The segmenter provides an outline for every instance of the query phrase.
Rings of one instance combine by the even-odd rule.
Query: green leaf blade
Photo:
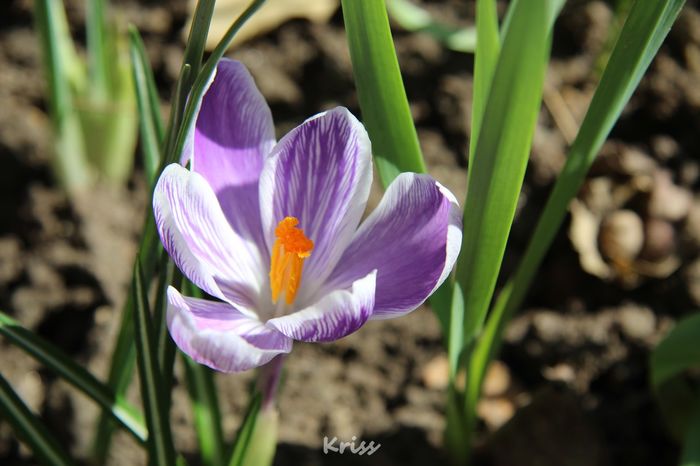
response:
[[[153,186],[161,161],[160,148],[163,142],[163,123],[158,108],[153,108],[154,103],[158,103],[158,97],[155,93],[155,86],[143,43],[139,34],[135,27],[129,27],[130,51],[133,78],[139,116],[139,125],[144,165],[147,180],[150,186]]]
[[[42,339],[22,326],[8,315],[0,312],[0,334],[57,374],[90,398],[99,404],[111,419],[118,421],[138,441],[142,443],[146,440],[146,429],[135,408],[129,405],[124,401],[119,399],[104,385],[88,372],[62,352],[59,348]]]
[[[225,466],[225,446],[223,435],[219,405],[214,379],[214,374],[210,369],[195,362],[189,358],[184,357],[186,373],[194,417],[196,432],[200,447],[202,462],[205,466]]]
[[[385,187],[401,172],[412,172],[421,173],[426,171],[418,139],[408,103],[393,43],[385,4],[381,1],[371,0],[343,0],[341,3],[363,122],[369,134],[375,161],[382,182]]]
[[[0,375],[0,412],[3,418],[9,422],[15,431],[27,444],[38,459],[47,466],[70,466],[75,465],[59,442],[48,430],[45,426],[28,408],[2,375]]]
[[[464,225],[462,251],[457,266],[457,284],[461,287],[465,301],[464,336],[466,345],[480,332],[493,293],[521,188],[542,95],[545,57],[548,52],[547,2],[543,0],[528,2],[517,2],[510,27],[504,39],[487,101],[472,163],[470,179],[464,210]]]
[[[250,400],[246,414],[237,434],[228,463],[229,466],[246,466],[245,462],[261,408],[262,402],[262,395],[258,391]]]
[[[680,321],[669,333],[653,351],[650,359],[651,377],[653,387],[657,388],[682,372],[692,367],[700,367],[700,322],[700,314],[696,314]]]
[[[497,350],[504,327],[521,304],[534,277],[566,214],[570,200],[575,196],[602,145],[659,48],[683,5],[685,0],[665,0],[657,2],[636,1],[614,48],[578,134],[571,148],[565,165],[552,191],[526,250],[513,278],[507,282],[497,300],[472,358],[471,377],[472,391],[477,393],[487,365]]]
[[[498,20],[495,0],[478,0],[476,6],[476,17],[477,45],[475,53],[473,95],[472,104],[471,138],[469,148],[469,166],[472,166],[477,140],[481,127],[481,123],[491,84],[500,51],[500,40],[498,28]]]
[[[141,392],[146,415],[146,421],[149,433],[148,437],[149,457],[152,464],[159,466],[169,466],[175,464],[175,453],[170,430],[169,406],[166,402],[165,392],[166,388],[162,378],[161,370],[158,364],[157,352],[156,348],[157,344],[147,300],[143,276],[139,261],[137,260],[133,276],[132,291],[135,307],[134,324],[136,345],[137,361],[141,385]]]

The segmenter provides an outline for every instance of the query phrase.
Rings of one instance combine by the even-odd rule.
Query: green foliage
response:
[[[0,412],[3,418],[8,421],[15,431],[28,445],[40,461],[47,466],[70,466],[74,464],[70,459],[58,440],[48,431],[45,426],[29,409],[15,392],[5,378],[0,375]]]
[[[436,21],[429,12],[408,0],[386,0],[386,6],[391,18],[403,28],[409,31],[416,32],[426,33],[442,43],[446,47],[452,50],[460,52],[473,52],[475,48],[477,39],[475,28],[471,27],[463,28],[454,28]]]
[[[83,368],[57,347],[22,326],[16,321],[0,311],[0,334],[51,370],[101,406],[107,415],[119,423],[138,441],[144,443],[146,436],[146,430],[140,415],[136,409],[118,397],[106,386],[99,381],[90,373]]]
[[[341,3],[363,122],[370,136],[375,163],[382,182],[385,187],[401,172],[425,172],[425,166],[407,100],[393,43],[386,9],[384,2],[373,0],[343,0]]]
[[[161,370],[158,363],[156,337],[148,304],[142,271],[138,259],[134,271],[132,286],[132,294],[135,305],[135,317],[134,321],[137,358],[141,388],[141,395],[145,409],[146,421],[149,433],[147,441],[149,452],[149,463],[158,466],[169,466],[175,463],[175,452],[170,431],[169,406],[164,395],[166,389]]]
[[[106,6],[103,0],[89,0],[87,26],[88,51],[86,63],[79,58],[75,51],[61,0],[35,0],[35,22],[40,41],[45,74],[48,85],[48,99],[55,141],[54,171],[57,178],[69,192],[85,189],[98,178],[114,183],[124,183],[131,173],[137,130],[137,110],[125,35],[117,25],[106,20]]]
[[[681,466],[693,466],[700,465],[700,390],[686,377],[687,373],[700,368],[700,314],[695,314],[678,322],[675,326],[653,351],[650,360],[651,384],[656,394],[670,430],[683,445]]]

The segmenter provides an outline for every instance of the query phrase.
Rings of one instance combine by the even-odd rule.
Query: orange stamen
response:
[[[309,257],[314,246],[313,241],[306,237],[303,231],[297,227],[299,220],[294,217],[285,217],[278,225],[275,231],[276,239],[273,246],[269,276],[271,287],[272,301],[276,304],[282,291],[284,290],[286,304],[292,304],[294,300],[301,281],[304,259]]]

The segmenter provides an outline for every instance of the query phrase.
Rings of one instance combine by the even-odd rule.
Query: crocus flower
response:
[[[404,315],[419,306],[449,275],[461,246],[461,213],[454,195],[428,175],[403,173],[389,186],[379,206],[360,224],[369,194],[372,177],[371,143],[363,126],[346,108],[338,107],[311,117],[276,143],[271,112],[245,67],[237,61],[221,60],[200,106],[180,164],[166,166],[155,188],[153,206],[159,234],[165,248],[185,276],[218,301],[185,297],[172,287],[168,289],[167,323],[172,337],[181,350],[200,363],[225,372],[242,371],[261,365],[291,350],[293,341],[326,342],[341,338],[359,329],[369,319],[384,319]]]

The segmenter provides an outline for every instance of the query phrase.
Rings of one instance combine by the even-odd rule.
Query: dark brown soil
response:
[[[483,466],[575,465],[676,465],[678,449],[665,430],[648,383],[648,353],[678,318],[700,305],[700,222],[698,138],[700,123],[700,12],[695,2],[689,2],[624,114],[589,179],[584,194],[600,181],[625,188],[640,172],[620,162],[631,153],[650,168],[651,178],[666,170],[674,188],[657,194],[652,188],[638,189],[622,202],[610,204],[607,211],[632,210],[643,220],[644,249],[638,257],[655,266],[668,256],[679,260],[672,272],[602,279],[585,271],[569,236],[569,221],[564,225],[535,281],[524,308],[509,327],[500,363],[488,374],[476,461]],[[54,183],[49,166],[51,141],[30,0],[11,0],[0,7],[0,251],[0,307],[104,378],[148,198],[139,169],[127,189],[102,186],[70,200]],[[288,360],[280,400],[281,423],[277,465],[442,465],[441,437],[444,426],[444,355],[438,323],[428,308],[421,308],[403,319],[370,323],[356,334],[330,345],[298,344]],[[593,91],[613,12],[604,1],[570,1],[556,28],[546,107],[542,111],[519,212],[505,261],[505,273],[511,272],[524,248],[555,177],[566,157],[566,119],[578,125]],[[328,25],[314,25],[295,20],[231,53],[250,68],[273,111],[280,136],[314,112],[343,104],[359,115],[341,18],[338,13]],[[463,199],[466,191],[466,150],[469,139],[472,56],[448,51],[427,36],[396,31],[395,38],[409,98],[430,172]],[[86,457],[97,411],[92,404],[16,348],[1,340],[0,371],[77,457]],[[144,36],[165,106],[183,56],[180,32],[187,15],[185,0],[165,2],[118,2]],[[232,438],[247,404],[247,385],[253,374],[218,375],[226,436]],[[179,365],[172,418],[178,448],[197,465],[197,443]],[[380,442],[382,448],[370,457],[322,453],[323,436]],[[36,463],[5,423],[0,422],[0,464],[11,465]],[[437,16],[458,26],[471,24],[473,4],[448,0],[425,2]],[[144,457],[126,435],[119,434],[109,460],[110,465],[144,465]],[[83,37],[82,2],[70,1],[69,17],[77,37]],[[678,214],[653,199],[658,195],[685,198],[689,207]]]

